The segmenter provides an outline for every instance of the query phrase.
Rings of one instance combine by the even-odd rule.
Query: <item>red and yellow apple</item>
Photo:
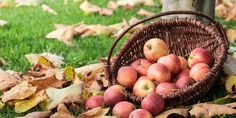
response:
[[[186,69],[182,69],[179,73],[177,73],[175,77],[176,79],[176,80],[181,77],[184,76],[189,76],[189,73],[190,71],[187,67]]]
[[[192,51],[191,52],[189,57],[188,58],[188,65],[191,69],[195,64],[200,63],[206,63],[210,68],[213,62],[213,57],[210,52],[211,51],[209,51],[206,49],[201,48],[197,48]]]
[[[164,96],[170,93],[175,91],[176,89],[175,85],[171,83],[167,82],[163,82],[163,83],[158,84],[155,90],[155,93],[159,94],[163,96]]]
[[[154,93],[152,94],[150,94],[143,99],[141,103],[142,110],[143,109],[144,109],[148,111],[154,116],[158,115],[164,108],[165,106],[165,102],[162,96],[158,94]]]
[[[178,56],[174,54],[169,54],[169,55],[158,58],[160,59],[156,62],[159,63],[161,63],[165,65],[172,74],[175,74],[179,72],[181,67],[180,61]]]
[[[125,67],[121,67],[118,71],[117,78],[118,83],[123,86],[130,89],[131,88],[132,88],[135,83],[137,79],[137,73],[133,67],[129,66],[123,66]]]
[[[143,109],[137,109],[133,111],[132,111],[130,115],[129,114],[129,118],[153,118],[153,115],[152,117],[151,112],[150,114],[147,110]]]
[[[204,76],[208,73],[210,69],[208,65],[205,63],[199,63],[195,64],[191,69],[190,72],[190,77],[192,77],[195,81],[199,81],[199,80],[203,79]]]
[[[181,67],[179,68],[183,69],[186,69],[188,66],[188,62],[184,57],[180,56],[177,57],[179,58]]]
[[[127,94],[125,90],[122,86],[118,85],[114,85],[110,87],[105,90],[103,97],[106,105],[112,107],[119,102],[127,100]]]
[[[145,59],[139,59],[135,60],[135,61],[131,63],[131,65],[137,72],[139,76],[146,76],[147,75],[147,71],[149,67],[152,63]]]
[[[163,56],[167,55],[169,50],[168,47],[164,41],[158,38],[155,38],[148,40],[144,45],[143,51],[145,56],[147,59],[148,60],[152,62],[156,62],[161,56]]]
[[[87,101],[86,99],[85,107],[88,109],[92,109],[98,107],[103,107],[105,103],[104,102],[103,96],[95,95],[97,96],[91,96]]]
[[[120,118],[129,118],[130,113],[137,108],[131,103],[126,101],[122,101],[118,103],[113,107],[113,108],[112,112],[114,116],[118,116]]]
[[[147,78],[151,80],[154,80],[160,83],[163,82],[165,82],[170,81],[171,77],[171,74],[167,67],[163,64],[159,63],[154,63],[156,64],[152,64],[148,69],[147,74]]]
[[[180,89],[182,89],[186,88],[190,85],[192,78],[189,76],[183,76],[179,77],[175,83],[175,86]]]
[[[140,97],[144,97],[151,93],[154,93],[155,91],[155,85],[151,80],[147,79],[139,79],[135,84],[133,88],[133,94],[136,96]]]

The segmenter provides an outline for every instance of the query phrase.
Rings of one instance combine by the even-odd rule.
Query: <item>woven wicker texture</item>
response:
[[[205,24],[195,19],[186,18],[184,19],[175,19],[162,19],[152,22],[133,33],[123,45],[120,50],[116,55],[112,64],[108,61],[107,68],[108,74],[112,84],[117,84],[116,78],[118,70],[120,67],[128,65],[135,60],[140,58],[144,58],[143,49],[145,42],[152,38],[159,38],[165,41],[169,48],[169,53],[173,53],[181,56],[188,57],[192,50],[198,47],[202,47],[208,49],[212,54],[214,58],[214,63],[210,70],[204,78],[200,81],[195,83],[186,89],[182,89],[172,93],[165,96],[164,97],[167,106],[188,105],[197,102],[201,97],[207,93],[217,79],[220,70],[227,57],[228,43],[225,34],[221,25],[213,20],[209,18],[212,22],[209,24]],[[135,102],[141,102],[142,98],[134,96],[132,93],[132,90],[128,90],[129,92],[128,97],[130,101]],[[112,52],[116,44],[122,36],[120,36],[113,45],[111,50],[109,54],[108,60],[109,60]],[[163,15],[168,14],[179,13],[178,11],[174,12],[163,13]],[[192,12],[184,11],[179,12],[184,13],[192,14]],[[155,18],[161,16],[161,15],[157,15],[152,17]],[[150,19],[145,19],[139,23],[149,20]],[[134,24],[136,25],[140,23]]]

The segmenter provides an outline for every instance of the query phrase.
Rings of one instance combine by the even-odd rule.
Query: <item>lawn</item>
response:
[[[79,8],[80,3],[75,3],[71,0],[68,0],[68,4],[64,5],[64,0],[44,0],[44,2],[57,11],[60,14],[58,16],[54,16],[46,12],[42,11],[41,6],[34,7],[30,7],[8,8],[0,9],[0,19],[3,19],[9,22],[5,28],[0,28],[0,57],[4,58],[10,65],[2,67],[5,71],[7,69],[24,72],[28,68],[31,66],[24,56],[25,54],[32,53],[39,53],[48,52],[55,53],[61,55],[65,58],[65,66],[69,65],[76,67],[87,64],[96,62],[99,58],[107,56],[112,43],[114,40],[114,38],[106,36],[97,36],[85,38],[77,37],[73,39],[74,46],[69,46],[63,43],[56,40],[51,40],[44,38],[46,34],[54,30],[54,23],[66,24],[70,25],[78,23],[82,21],[88,24],[107,24],[105,25],[121,22],[123,18],[129,19],[133,16],[140,18],[136,13],[142,6],[137,7],[132,10],[119,9],[115,10],[113,16],[102,16],[98,14],[89,14],[85,15]],[[0,117],[10,118],[15,117],[22,114],[15,114],[12,108],[4,108],[4,110],[0,111]],[[225,94],[223,88],[215,87],[219,89],[210,92],[213,94],[207,96],[206,99],[209,100],[215,99],[220,96],[224,96]],[[93,3],[102,6],[106,7],[107,0],[89,0]],[[226,22],[222,20],[218,20],[222,23],[225,24],[229,27],[236,27],[236,22]],[[160,12],[160,8],[156,8],[144,7],[146,9],[156,13]],[[122,44],[121,42],[119,46]]]

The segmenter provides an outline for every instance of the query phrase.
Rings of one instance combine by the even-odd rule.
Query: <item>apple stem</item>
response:
[[[151,49],[151,46],[150,45],[146,45],[148,49]]]

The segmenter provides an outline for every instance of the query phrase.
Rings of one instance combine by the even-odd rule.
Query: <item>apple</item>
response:
[[[97,96],[91,96],[87,101],[86,99],[85,107],[88,109],[92,109],[98,107],[103,107],[105,103],[104,102],[103,96],[95,95]]]
[[[183,76],[189,76],[189,74],[190,70],[187,68],[185,69],[183,69],[178,73],[177,74],[175,77],[177,79]]]
[[[129,116],[129,118],[153,118],[153,117],[151,113],[144,109],[137,109],[133,111],[132,111]]]
[[[139,76],[146,76],[147,75],[147,71],[149,67],[152,63],[145,59],[139,59],[135,60],[135,61],[131,63],[131,65],[137,72]]]
[[[155,91],[155,85],[151,80],[147,79],[139,79],[135,84],[133,88],[133,94],[136,96],[140,97],[144,97],[151,93],[154,93]]]
[[[143,76],[139,77],[137,81],[144,79],[148,79],[147,76]]]
[[[158,58],[160,59],[156,62],[159,63],[161,63],[165,65],[172,74],[175,74],[179,72],[181,67],[180,61],[178,56],[174,54],[169,54],[169,55]]]
[[[195,64],[191,69],[190,72],[190,77],[192,77],[195,81],[199,81],[199,80],[203,79],[204,76],[208,73],[210,69],[208,65],[205,63],[199,63]]]
[[[137,79],[137,73],[133,67],[129,66],[123,66],[125,67],[121,67],[118,71],[117,78],[118,83],[123,86],[129,89],[132,88],[135,83]]]
[[[163,56],[167,55],[169,50],[168,47],[164,41],[158,38],[153,38],[149,40],[144,44],[143,51],[146,58],[148,60],[152,62],[156,62],[161,56]]]
[[[171,77],[171,74],[167,67],[163,64],[159,63],[154,63],[156,64],[152,64],[148,69],[147,74],[147,78],[151,80],[155,80],[160,83],[163,82],[170,81]]]
[[[210,52],[206,49],[201,48],[197,48],[193,50],[193,52],[192,50],[188,59],[188,65],[191,69],[195,64],[200,63],[205,63],[210,67],[212,65],[213,61],[213,57]]]
[[[175,91],[176,88],[174,84],[168,82],[165,82],[158,84],[156,88],[155,93],[159,94],[163,96],[164,96],[170,93]]]
[[[154,93],[152,94],[150,94],[142,100],[141,105],[142,109],[146,109],[148,111],[154,116],[158,115],[164,108],[165,106],[165,102],[162,96],[158,94]]]
[[[192,78],[189,76],[181,76],[180,79],[179,77],[175,83],[175,86],[180,89],[182,89],[186,88],[190,85],[191,81]]]
[[[126,101],[122,101],[118,103],[113,107],[113,108],[112,112],[114,116],[118,116],[120,118],[129,118],[130,113],[137,108],[131,103]]]
[[[188,66],[188,62],[184,57],[180,56],[178,56],[178,57],[180,61],[180,66],[181,64],[180,68],[182,69],[186,69]]]
[[[127,93],[123,87],[119,85],[114,85],[106,89],[104,93],[104,98],[103,96],[106,105],[112,107],[116,104],[121,101],[123,101],[127,100]]]

